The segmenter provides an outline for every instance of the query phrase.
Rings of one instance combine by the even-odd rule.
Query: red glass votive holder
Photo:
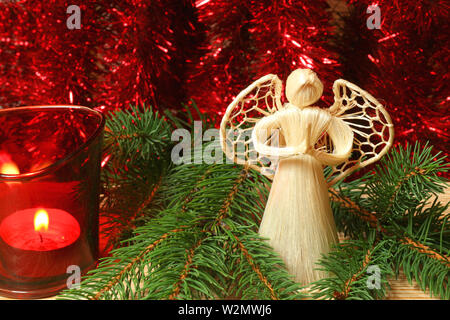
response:
[[[72,277],[83,273],[95,266],[98,256],[98,224],[101,152],[103,131],[105,120],[102,114],[89,108],[74,106],[35,106],[0,110],[0,295],[15,298],[39,298],[53,295],[78,280]]]

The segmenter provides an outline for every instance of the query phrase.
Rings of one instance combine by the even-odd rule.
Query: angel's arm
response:
[[[324,165],[337,165],[348,159],[351,153],[353,144],[354,135],[351,129],[345,122],[340,119],[336,117],[332,117],[328,128],[327,133],[332,142],[333,146],[333,151],[329,152],[318,150],[314,150],[314,154],[317,159]]]
[[[278,157],[291,156],[301,151],[300,150],[299,147],[280,147],[279,145],[283,138],[280,125],[278,120],[280,116],[280,111],[271,115],[265,117],[260,120],[256,124],[252,132],[252,140],[256,151],[266,156],[273,156]]]

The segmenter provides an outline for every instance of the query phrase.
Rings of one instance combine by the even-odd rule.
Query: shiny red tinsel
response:
[[[328,39],[332,30],[329,21],[331,17],[326,1],[283,1],[277,0],[227,1],[223,0],[211,1],[204,0],[196,2],[200,21],[205,25],[206,38],[203,44],[204,53],[199,60],[193,63],[187,85],[188,96],[192,97],[203,111],[221,113],[237,94],[254,80],[263,75],[274,72],[284,81],[291,71],[297,68],[310,68],[315,70],[326,85],[326,95],[330,96],[332,81],[340,75],[336,56],[330,48]]]
[[[423,0],[417,1],[398,0],[392,1],[365,1],[353,1],[348,14],[344,16],[344,27],[337,36],[336,44],[344,66],[344,77],[357,83],[382,101],[388,109],[395,123],[397,144],[416,141],[429,142],[437,151],[441,151],[448,156],[450,149],[449,141],[450,111],[449,68],[449,23],[450,3],[446,1]],[[380,8],[381,22],[380,29],[369,30],[366,25],[366,19],[370,16],[366,12],[367,7],[374,4]]]
[[[99,30],[95,24],[85,24],[81,30],[69,31],[66,25],[66,9],[69,5],[61,1],[2,1],[0,7],[0,105],[4,107],[27,105],[60,104],[70,103],[91,105],[92,101],[90,73],[85,70],[96,71],[94,57],[96,46],[93,40],[100,37]],[[95,12],[90,6],[80,5],[85,20],[95,21]]]
[[[81,29],[68,30],[66,21],[70,15],[65,11],[73,2],[52,0],[44,1],[25,0],[0,2],[0,106],[7,107],[42,104],[77,104],[109,110],[128,107],[129,104],[144,104],[171,107],[178,105],[186,98],[180,88],[184,78],[183,65],[191,51],[186,44],[196,37],[195,24],[190,22],[194,15],[192,2],[186,0],[150,1],[135,0],[113,1],[77,1],[81,14]]]
[[[79,104],[109,110],[126,107],[130,104],[146,104],[161,108],[179,109],[182,102],[194,99],[204,113],[220,115],[236,94],[261,75],[274,72],[284,80],[291,70],[300,67],[313,68],[326,85],[322,105],[331,103],[331,83],[341,76],[367,90],[386,105],[396,125],[396,143],[427,141],[448,155],[449,149],[449,53],[448,36],[450,4],[444,0],[395,1],[313,0],[251,0],[247,1],[217,0],[176,0],[154,1],[134,0],[112,1],[77,1],[82,13],[81,30],[68,30],[66,25],[68,1],[23,0],[19,1],[0,1],[0,107],[43,104]],[[369,30],[366,24],[368,6],[376,4],[381,10],[381,29]],[[334,7],[346,8],[337,15]]]

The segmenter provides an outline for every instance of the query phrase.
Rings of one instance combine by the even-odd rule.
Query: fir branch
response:
[[[399,194],[400,191],[404,185],[408,183],[408,182],[413,176],[420,175],[424,175],[426,171],[416,166],[412,171],[405,173],[404,177],[401,178],[393,188],[393,191],[391,196],[388,202],[387,208],[386,208],[384,213],[382,214],[387,214],[391,211],[396,199]]]
[[[377,166],[374,173],[363,180],[341,184],[339,193],[331,191],[334,211],[341,227],[355,238],[361,241],[367,241],[367,234],[378,232],[377,238],[392,241],[392,256],[389,260],[398,271],[402,266],[409,280],[415,279],[420,283],[423,290],[430,289],[432,294],[437,294],[444,298],[448,296],[448,286],[442,281],[447,281],[449,269],[448,255],[450,250],[449,233],[447,217],[442,217],[450,204],[442,205],[435,200],[430,206],[429,201],[432,195],[441,192],[446,183],[445,179],[438,174],[447,170],[447,165],[443,159],[431,153],[431,148],[426,146],[422,150],[417,143],[413,148],[408,146],[404,149],[392,150],[385,161]],[[436,285],[436,279],[440,279],[441,285]]]
[[[421,243],[417,241],[415,241],[407,237],[404,237],[406,238],[400,240],[401,243],[406,245],[410,245],[412,249],[417,250],[417,251],[426,255],[431,258],[442,262],[446,267],[450,268],[450,258],[439,253],[432,249],[428,246]]]
[[[366,253],[363,258],[361,268],[355,273],[351,276],[351,278],[346,281],[343,288],[343,291],[339,292],[340,291],[335,291],[333,295],[336,299],[341,300],[348,298],[351,288],[351,287],[356,281],[362,277],[362,271],[366,269],[369,264],[371,260],[370,257],[372,248],[370,248]]]
[[[370,227],[383,233],[390,236],[390,232],[381,225],[378,224],[375,213],[371,213],[361,208],[356,204],[345,196],[338,194],[331,190],[329,190],[331,200],[340,205],[344,208],[352,210],[360,219],[369,223]],[[450,267],[450,259],[447,257],[442,255],[431,248],[423,244],[408,237],[399,237],[399,241],[403,244],[411,245],[411,249],[418,250],[419,252],[427,254],[430,258],[438,260],[445,264],[448,267]]]
[[[192,268],[194,254],[196,249],[199,247],[204,239],[201,239],[188,251],[185,265],[182,273],[178,281],[176,282],[174,291],[169,295],[168,299],[173,300],[177,298],[180,293],[181,287],[182,284],[187,277],[187,276],[189,272],[190,268]]]
[[[258,276],[262,283],[267,287],[270,292],[270,296],[272,300],[278,300],[278,298],[271,284],[268,280],[263,274],[261,270],[257,265],[252,257],[249,253],[244,244],[239,239],[236,235],[232,234],[237,243],[239,248],[246,259],[250,265],[252,269]]]
[[[413,241],[415,243],[406,243],[402,241],[393,252],[393,263],[396,267],[396,274],[398,274],[400,269],[402,269],[410,284],[414,278],[424,292],[425,291],[429,290],[431,295],[437,296],[441,299],[446,300],[450,300],[450,269],[447,263],[441,263],[443,262],[439,256],[439,258],[435,257],[433,252],[434,258],[430,258],[430,252],[427,250],[423,252],[423,245],[419,245],[419,250],[417,246],[417,242]]]
[[[160,179],[155,185],[150,185],[151,189],[146,198],[139,198],[137,201],[140,206],[130,212],[125,216],[123,213],[120,218],[116,218],[109,213],[109,215],[105,214],[101,216],[110,218],[101,224],[102,236],[108,239],[108,243],[104,246],[107,248],[112,248],[117,246],[123,238],[130,234],[142,220],[146,220],[155,214],[149,214],[149,210],[144,210],[151,204],[155,207],[160,207],[155,203],[153,202],[161,186],[162,180],[162,176]]]
[[[170,127],[164,117],[160,117],[158,112],[153,112],[151,108],[148,111],[144,105],[142,112],[139,108],[131,106],[131,110],[120,110],[108,116],[104,140],[105,150],[109,151],[120,162],[125,163],[138,157],[143,159],[150,160],[155,159],[167,152],[167,147],[170,146]]]
[[[448,299],[450,296],[449,278],[450,272],[449,258],[450,251],[449,230],[447,221],[448,217],[442,218],[443,214],[447,211],[449,204],[443,206],[435,200],[430,207],[425,208],[425,203],[421,206],[409,211],[407,217],[408,224],[404,225],[394,223],[393,228],[397,229],[396,246],[394,252],[393,261],[397,271],[402,268],[409,281],[415,280],[425,292],[428,288],[431,294],[438,296],[442,299]]]
[[[171,146],[169,139],[170,123],[192,128],[195,115],[189,112],[186,120],[169,115],[167,121],[151,111],[144,112],[134,107],[130,113],[119,112],[111,119],[106,134],[106,153],[111,157],[103,171],[104,191],[104,209],[120,215],[123,237],[122,245],[100,261],[99,266],[85,277],[80,289],[65,290],[59,298],[74,299],[211,299],[221,298],[268,299],[293,299],[306,297],[285,269],[283,263],[257,232],[270,182],[263,176],[247,168],[233,165],[184,165],[173,167],[168,157]],[[402,268],[410,281],[415,278],[424,290],[428,289],[444,298],[449,297],[448,274],[449,233],[447,219],[441,216],[447,207],[434,202],[429,209],[424,206],[431,196],[443,191],[445,180],[438,174],[447,170],[444,159],[432,154],[429,146],[395,150],[375,169],[375,173],[356,180],[339,184],[339,190],[329,190],[337,225],[355,239],[340,245],[321,261],[322,268],[330,273],[329,277],[314,284],[316,298],[374,299],[384,297],[387,286],[387,275]],[[369,279],[368,268],[374,265],[380,266],[382,286],[379,290],[370,289],[367,284]],[[199,117],[204,122],[213,123],[203,117]]]
[[[442,254],[444,251],[447,256],[450,251],[450,244],[448,236],[449,230],[446,218],[442,218],[449,205],[448,203],[444,206],[435,200],[428,208],[425,202],[421,205],[405,213],[405,223],[392,222],[392,225],[386,227],[388,230],[384,236],[396,239],[401,244],[407,244],[410,250],[424,253],[430,258],[449,267],[448,262],[448,257]]]
[[[387,241],[381,241],[376,243],[373,238],[369,242],[358,240],[351,240],[345,241],[337,245],[334,251],[323,257],[319,264],[321,266],[320,270],[330,272],[330,277],[316,281],[310,287],[312,297],[316,299],[377,299],[385,297],[388,286],[387,276],[394,273],[390,268],[389,257],[391,256],[390,249],[391,242]],[[375,271],[369,270],[372,265]]]
[[[354,201],[348,196],[346,196],[342,190],[339,194],[334,190],[330,188],[328,192],[330,199],[334,204],[338,206],[340,210],[346,209],[347,213],[345,214],[350,214],[355,215],[363,221],[367,222],[371,228],[377,229],[382,232],[386,232],[383,226],[381,226],[376,213],[367,210],[363,208]]]
[[[168,120],[171,124],[173,128],[184,128],[190,130],[190,133],[194,131],[194,121],[200,121],[204,130],[214,128],[219,121],[217,113],[214,115],[206,113],[202,113],[194,100],[190,100],[189,105],[182,104],[183,107],[179,113],[175,114],[168,110],[165,110],[164,114]]]
[[[149,245],[127,264],[123,266],[120,270],[116,270],[117,275],[112,278],[106,285],[97,289],[97,291],[91,300],[98,300],[107,292],[113,288],[113,286],[123,279],[125,273],[132,269],[136,264],[139,261],[147,254],[151,251],[158,245],[172,234],[183,231],[183,228],[178,228],[164,234],[158,239],[153,242]]]
[[[103,188],[101,198],[101,237],[107,239],[106,250],[115,247],[119,244],[121,239],[125,239],[131,235],[132,228],[142,220],[142,210],[152,202],[152,208],[161,208],[161,200],[157,193],[162,178],[172,165],[169,155],[172,144],[170,140],[170,130],[166,120],[150,109],[146,111],[145,106],[141,109],[134,107],[125,111],[121,110],[109,115],[107,120],[104,143],[104,156],[102,172],[102,182]],[[150,212],[146,211],[147,217],[151,216]]]
[[[222,220],[226,217],[228,213],[236,195],[239,190],[239,188],[244,181],[244,180],[248,178],[249,168],[250,167],[245,167],[240,173],[235,182],[233,186],[225,199],[221,208],[220,209],[217,214],[217,218],[216,218],[211,226],[209,226],[209,231],[215,232],[213,231],[216,230],[217,226],[223,224]]]
[[[142,203],[137,210],[136,214],[133,216],[137,217],[141,214],[146,207],[151,203],[160,187],[162,182],[162,177],[160,177],[159,181],[153,186],[148,196]]]
[[[261,214],[255,212],[261,210],[261,194],[265,188],[266,179],[255,172],[228,165],[183,165],[176,168],[165,182],[170,184],[163,188],[171,191],[174,198],[168,207],[155,218],[135,230],[132,238],[127,241],[128,246],[116,249],[82,282],[81,288],[63,293],[62,298],[70,298],[81,297],[107,299],[112,297],[122,299],[138,298],[153,299],[181,299],[204,298],[211,299],[230,296],[235,293],[247,298],[275,297],[276,293],[282,297],[299,297],[298,287],[285,270],[281,261],[260,238],[255,231],[259,222],[252,220]],[[191,188],[179,184],[179,177],[186,178]],[[249,205],[241,206],[241,196],[245,198]],[[164,236],[169,230],[178,230],[176,234]],[[235,269],[237,260],[240,266],[239,270],[246,270],[244,274]]]
[[[432,148],[426,145],[422,148],[418,142],[413,148],[409,144],[405,148],[399,147],[394,151],[392,151],[382,159],[380,164],[375,167],[375,171],[372,177],[367,183],[367,204],[382,220],[391,221],[398,218],[402,218],[403,213],[409,209],[416,207],[422,201],[426,201],[432,196],[444,191],[446,181],[437,174],[445,172],[449,169],[445,162],[445,157],[440,157],[439,153],[435,155],[432,154]]]
[[[248,173],[248,169],[246,169],[241,171],[233,186],[224,201],[222,206],[218,212],[216,217],[210,226],[205,225],[202,230],[205,236],[214,231],[212,230],[216,230],[217,226],[221,224],[223,219],[226,215],[237,191],[240,185],[244,180]],[[191,267],[193,258],[195,251],[200,245],[205,238],[201,238],[193,247],[189,249],[189,252],[186,259],[186,263],[183,271],[178,281],[175,285],[175,288],[173,292],[168,298],[172,300],[178,297],[180,293],[180,287],[186,278],[190,267]],[[191,199],[189,197],[185,199],[182,210],[186,210],[187,206]],[[207,172],[199,179],[199,183],[200,182],[204,181],[209,171],[205,171]],[[193,192],[191,190],[189,196],[192,196]]]

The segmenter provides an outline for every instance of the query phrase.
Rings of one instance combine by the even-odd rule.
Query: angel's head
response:
[[[323,85],[315,72],[309,69],[297,69],[291,73],[287,79],[286,84],[286,97],[291,104],[301,108],[309,106],[319,100],[322,95],[323,91]]]

